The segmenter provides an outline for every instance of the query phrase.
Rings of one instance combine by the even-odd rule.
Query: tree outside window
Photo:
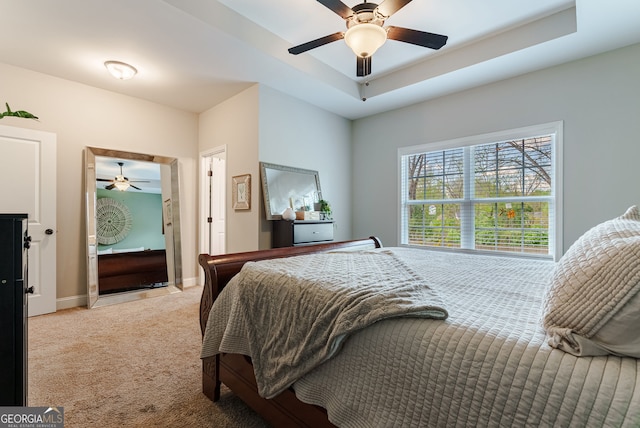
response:
[[[434,151],[423,151],[402,156],[403,184],[403,227],[408,245],[428,246],[550,255],[551,218],[553,214],[554,194],[554,134]]]

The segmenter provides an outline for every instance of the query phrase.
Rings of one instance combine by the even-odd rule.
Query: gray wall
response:
[[[231,192],[227,192],[227,252],[246,251],[271,248],[271,222],[266,220],[259,171],[259,161],[319,171],[323,197],[331,202],[334,213],[336,240],[351,239],[351,146],[351,121],[268,87],[257,84],[239,94],[201,114],[199,122],[199,148],[201,152],[220,146],[226,146],[227,180],[230,189],[231,176],[248,173],[252,174],[251,209],[246,211],[234,211],[231,207]]]
[[[351,221],[352,215],[351,172],[352,157],[351,152],[351,121],[262,85],[260,91],[260,133],[259,155],[260,161],[319,171],[323,198],[331,203],[334,220],[334,239],[339,240],[351,239],[352,231]],[[269,248],[271,239],[270,226],[263,212],[260,217],[263,224],[262,229],[264,233],[261,239],[261,248]],[[260,186],[256,190],[261,191]]]
[[[259,186],[258,150],[259,138],[259,85],[256,84],[222,103],[199,115],[199,148],[201,152],[221,146],[226,146],[226,181],[227,185],[226,200],[226,253],[257,250],[259,237],[259,200],[258,196]],[[232,206],[232,176],[251,174],[251,208],[247,210],[234,210]]]
[[[563,247],[565,251],[585,231],[600,222],[622,214],[629,206],[640,203],[638,167],[640,160],[640,44],[462,92],[394,111],[358,120],[353,123],[353,234],[357,236],[378,235],[386,246],[398,245],[398,187],[397,148],[446,140],[556,121],[564,121],[564,217]]]

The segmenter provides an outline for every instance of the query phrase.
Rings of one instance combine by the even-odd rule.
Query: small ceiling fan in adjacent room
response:
[[[123,175],[123,162],[116,162],[120,167],[120,174],[115,176],[114,180],[98,178],[95,180],[98,181],[111,182],[111,184],[104,187],[108,190],[116,189],[120,191],[126,191],[130,187],[138,190],[142,190],[142,189],[130,183],[146,183],[149,181],[131,181]]]
[[[385,0],[380,4],[363,2],[350,8],[339,0],[316,0],[340,16],[346,21],[347,31],[335,33],[288,49],[289,53],[296,55],[344,38],[346,43],[356,54],[356,69],[358,78],[371,74],[371,58],[375,51],[384,44],[387,39],[395,40],[437,50],[446,44],[448,36],[436,34],[394,26],[383,27],[384,22],[393,14],[408,4],[412,0]]]

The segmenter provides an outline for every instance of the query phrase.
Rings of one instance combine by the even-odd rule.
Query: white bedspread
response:
[[[220,352],[242,353],[251,356],[259,394],[266,398],[273,398],[302,376],[337,353],[348,335],[381,320],[396,317],[412,317],[446,319],[447,313],[438,297],[422,278],[414,273],[391,252],[363,252],[348,251],[309,255],[280,259],[246,263],[239,274],[232,279],[213,305],[204,337],[201,356],[205,358]]]
[[[343,427],[640,427],[640,360],[616,357],[576,357],[548,346],[540,319],[543,291],[553,267],[551,262],[488,256],[479,256],[397,248],[392,250],[418,273],[429,279],[430,286],[438,292],[449,312],[449,318],[443,322],[407,319],[383,321],[352,336],[338,355],[293,385],[301,400],[328,408],[330,421]]]
[[[540,321],[543,293],[554,266],[552,262],[489,256],[480,256],[401,248],[385,248],[400,257],[414,273],[423,277],[442,300],[450,316],[445,320],[424,320],[407,318],[383,320],[349,336],[339,353],[297,381],[293,386],[300,400],[326,408],[331,422],[342,427],[640,427],[640,360],[613,356],[577,357],[549,346]]]

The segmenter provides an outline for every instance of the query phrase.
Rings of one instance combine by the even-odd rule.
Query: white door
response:
[[[225,164],[225,160],[219,157],[212,156],[208,158],[209,162],[209,202],[208,200],[209,215],[207,220],[208,224],[209,246],[208,251],[210,255],[220,254],[224,254],[226,249],[225,240],[225,216],[226,206],[225,201],[226,195],[225,186],[226,182],[225,177],[226,171]]]
[[[226,204],[226,147],[221,147],[201,155],[201,196],[200,200],[201,212],[201,237],[200,252],[211,254],[224,254],[226,250],[226,226],[225,222]],[[201,284],[204,280],[203,273],[200,271]]]
[[[0,125],[0,184],[0,213],[28,213],[28,232],[31,237],[31,246],[28,252],[28,285],[33,287],[34,292],[28,296],[28,316],[56,312],[56,134]]]

